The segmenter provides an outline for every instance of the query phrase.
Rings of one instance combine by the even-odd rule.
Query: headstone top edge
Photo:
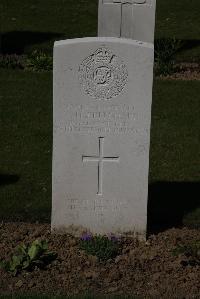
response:
[[[76,44],[78,43],[82,44],[91,42],[102,43],[113,43],[134,45],[136,46],[145,47],[150,49],[154,49],[154,47],[153,43],[149,43],[141,41],[124,38],[108,37],[87,37],[83,38],[67,39],[65,40],[55,41],[54,46],[54,48],[63,46]]]

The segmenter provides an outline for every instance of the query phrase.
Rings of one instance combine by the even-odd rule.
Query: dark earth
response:
[[[32,272],[25,272],[20,273],[15,277],[10,273],[0,268],[0,295],[14,294],[75,295],[82,295],[86,294],[97,295],[134,295],[140,298],[200,298],[200,264],[196,264],[192,265],[187,263],[187,258],[183,253],[176,256],[172,255],[172,250],[179,244],[188,244],[192,242],[200,240],[200,230],[184,228],[180,229],[174,228],[155,235],[151,235],[146,242],[124,237],[120,239],[122,251],[116,258],[105,261],[99,261],[96,256],[88,255],[79,248],[79,239],[69,235],[52,235],[50,232],[50,224],[9,223],[2,223],[0,226],[0,260],[8,259],[15,251],[16,246],[23,243],[28,244],[37,239],[48,241],[48,250],[56,252],[59,257],[42,270],[35,267]]]
[[[180,63],[175,65],[175,71],[172,73],[174,74],[163,76],[161,74],[160,78],[165,79],[182,80],[200,80],[200,64],[198,63]]]

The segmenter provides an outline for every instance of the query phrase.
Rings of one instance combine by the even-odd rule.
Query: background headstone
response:
[[[122,233],[131,232],[145,239],[146,232],[149,153],[153,71],[153,45],[126,39],[110,38],[84,38],[79,39],[56,42],[54,49],[54,125],[53,148],[53,194],[52,217],[52,230],[78,232],[88,231],[101,234],[110,233]]]
[[[120,37],[129,38],[146,42],[154,42],[155,15],[156,7],[156,0],[99,0],[99,6],[98,29],[98,36],[104,37],[110,37],[108,36],[116,37]]]

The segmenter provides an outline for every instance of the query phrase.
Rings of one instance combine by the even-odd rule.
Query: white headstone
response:
[[[76,232],[80,233],[87,231],[98,234],[113,233],[124,233],[131,232],[144,239],[146,233],[149,153],[153,71],[153,45],[126,39],[110,38],[85,38],[56,42],[54,49],[54,125],[53,148],[53,194],[52,217],[52,230]]]
[[[98,30],[98,36],[103,37],[103,36],[107,37],[111,36],[116,37],[130,38],[136,40],[154,43],[155,14],[156,6],[156,0],[99,0],[99,7]]]

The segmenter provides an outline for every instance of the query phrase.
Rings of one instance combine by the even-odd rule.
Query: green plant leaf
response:
[[[44,240],[41,242],[41,246],[44,251],[46,251],[48,248],[48,244],[46,240]]]
[[[43,241],[35,240],[32,244],[28,246],[24,245],[24,244],[17,247],[16,250],[16,254],[12,256],[10,262],[0,261],[0,267],[5,269],[6,271],[10,271],[15,276],[17,275],[19,271],[28,269],[32,269],[34,265],[38,266],[40,268],[44,267],[45,265],[49,263],[57,257],[57,254],[53,252],[47,252],[48,245],[47,241]]]
[[[24,261],[22,267],[22,269],[26,269],[30,267],[30,263],[31,264],[29,259],[28,259]]]
[[[12,276],[16,276],[18,272],[18,269],[15,269],[12,274],[14,275]]]
[[[23,244],[18,246],[17,246],[16,250],[16,254],[19,255],[26,255],[27,247],[27,246]]]
[[[32,244],[28,250],[28,254],[30,258],[30,260],[32,260],[36,259],[41,251],[41,247],[40,246],[36,244]]]
[[[85,250],[88,254],[94,255],[98,257],[99,260],[106,260],[111,259],[115,257],[119,254],[120,248],[119,243],[118,243],[115,241],[109,239],[105,236],[95,236],[91,239],[87,240],[81,240],[80,245],[81,249]]]
[[[23,260],[23,256],[21,255],[18,256],[14,255],[11,260],[10,262],[9,269],[11,271],[15,271],[17,267],[20,267]]]
[[[31,245],[33,245],[41,247],[42,245],[42,241],[38,240],[37,238],[35,241],[33,241]]]
[[[186,259],[187,257],[187,261],[181,261],[182,264],[187,265],[195,266],[196,265],[200,265],[200,239],[189,244],[182,244],[177,245],[175,249],[172,252],[173,255],[177,256],[181,254],[185,256]]]

